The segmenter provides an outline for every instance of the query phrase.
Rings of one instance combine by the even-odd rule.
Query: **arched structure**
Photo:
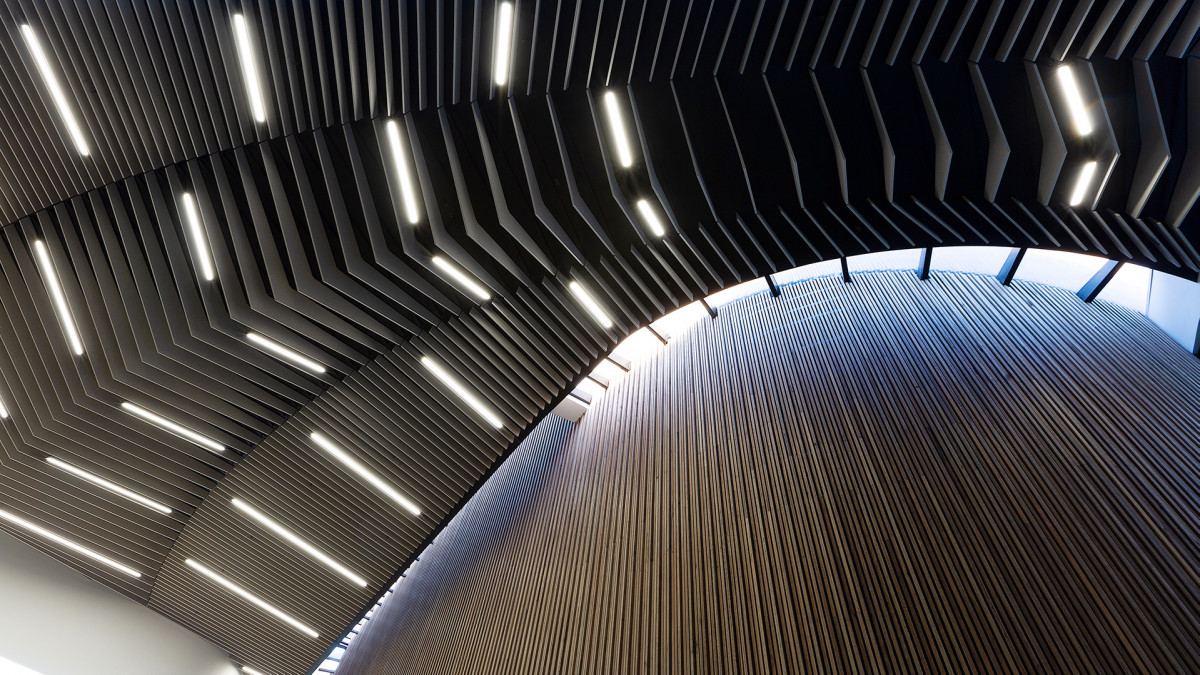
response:
[[[1200,10],[1177,1],[1068,11],[1058,3],[795,3],[428,3],[381,0],[318,4],[194,2],[32,3],[0,2],[0,59],[9,87],[0,100],[0,221],[6,223],[0,248],[0,401],[11,415],[0,424],[0,508],[138,571],[138,578],[2,522],[31,543],[200,633],[263,672],[298,672],[314,661],[558,398],[624,335],[678,306],[732,284],[808,262],[866,252],[954,243],[1056,248],[1091,253],[1192,277],[1200,266],[1192,205],[1200,188],[1199,68],[1194,57]],[[365,588],[315,562],[233,505],[236,496],[366,580]],[[322,433],[420,508],[414,517],[310,439]],[[1055,66],[1069,61],[1095,129],[1082,138],[1056,84]],[[45,462],[53,456],[164,505],[171,514],[153,512]],[[463,402],[421,359],[431,358],[497,415],[498,428]],[[503,6],[513,9],[510,66],[496,85],[496,30]],[[632,161],[623,167],[602,99],[610,91],[625,120]],[[301,631],[206,578],[190,558],[307,628]],[[130,403],[203,436],[199,444],[147,422],[121,405]],[[571,292],[581,283],[612,319],[600,326]],[[1078,175],[1093,160],[1098,166],[1072,208]],[[273,345],[308,359],[281,361]]]

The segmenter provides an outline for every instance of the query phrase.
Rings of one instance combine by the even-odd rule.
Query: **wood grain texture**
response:
[[[1196,627],[1200,609],[1196,448],[1200,441],[1200,364],[1140,315],[1100,301],[1088,306],[1068,291],[1018,281],[1004,288],[994,278],[938,272],[922,282],[914,274],[889,272],[808,281],[721,308],[610,388],[577,426],[547,417],[461,511],[352,645],[338,674],[521,672],[1181,672],[1200,661]]]

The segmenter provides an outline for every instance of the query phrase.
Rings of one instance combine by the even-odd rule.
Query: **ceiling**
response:
[[[0,400],[11,414],[0,422],[0,507],[142,572],[136,579],[0,521],[31,544],[190,628],[264,673],[306,673],[543,414],[623,336],[672,309],[734,283],[814,261],[889,249],[974,244],[1053,248],[1095,254],[1194,278],[1200,266],[1194,199],[1200,190],[1200,6],[1177,0],[1141,3],[943,2],[516,2],[511,80],[498,88],[492,78],[496,2],[82,2],[0,1],[0,128],[0,336]],[[79,155],[19,31],[25,22],[38,32],[90,147]],[[245,500],[369,582],[352,585],[234,508],[232,498]],[[1053,64],[1074,62],[1098,129],[1079,139],[1059,94]],[[254,121],[231,26],[244,10],[263,85],[266,122]],[[421,508],[413,517],[310,441],[321,431]],[[419,218],[411,225],[390,150],[388,120],[398,120],[418,179]],[[32,248],[44,239],[85,352],[73,354]],[[616,92],[634,141],[632,169],[615,162],[600,94]],[[314,639],[216,584],[183,562],[190,557],[318,632]],[[162,515],[46,464],[54,456],[170,507]],[[487,423],[421,364],[433,357],[498,414],[501,429]],[[122,401],[139,404],[227,447],[214,453],[125,412]],[[216,276],[208,282],[190,246],[181,194],[193,193]],[[246,340],[250,330],[326,366],[323,375],[297,369]],[[1081,168],[1094,159],[1108,180],[1077,209],[1066,206]],[[448,258],[492,293],[479,303],[432,261]],[[614,321],[603,329],[568,290],[572,280],[588,288]],[[635,204],[643,198],[660,214],[667,236],[653,236]]]

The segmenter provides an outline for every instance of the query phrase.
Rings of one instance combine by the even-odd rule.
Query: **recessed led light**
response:
[[[313,442],[329,454],[337,461],[406,510],[418,517],[422,513],[417,506],[398,492],[394,488],[348,453],[336,445],[322,434],[313,431],[309,436]]]
[[[641,199],[637,201],[636,206],[646,226],[655,236],[660,237],[665,236],[665,230],[660,219],[658,214],[652,205],[645,199]]]
[[[84,349],[80,336],[69,307],[61,284],[45,243],[38,239],[34,244],[35,255],[45,284],[50,293],[62,329],[75,355],[84,355]]]
[[[9,412],[6,406],[0,401],[0,419],[9,419]]]
[[[410,224],[417,224],[420,220],[420,214],[415,176],[410,167],[408,146],[401,134],[399,123],[395,120],[389,120],[386,125],[386,132],[397,176],[400,183],[405,214]]]
[[[584,308],[591,314],[595,321],[605,328],[611,328],[615,325],[613,321],[600,305],[582,285],[575,281],[571,281],[568,286],[572,293]]]
[[[1093,130],[1093,126],[1072,69],[1069,65],[1061,65],[1056,72],[1057,76],[1077,133],[1081,136],[1088,136]]]
[[[183,207],[188,238],[195,260],[204,280],[212,282],[215,278],[215,269],[198,209],[193,196],[189,191],[181,194],[181,202]]]
[[[493,62],[495,84],[502,87],[508,84],[514,27],[514,7],[512,3],[506,1],[500,3],[497,16]]]
[[[246,502],[238,498],[232,498],[232,503],[235,507],[265,528],[302,551],[311,557],[360,587],[366,587],[369,583],[361,577],[335,561],[312,545]]]
[[[80,154],[84,156],[89,155],[89,147],[73,111],[59,82],[54,69],[50,63],[41,45],[37,34],[29,24],[22,24],[21,32],[31,55],[67,129],[68,133]]]
[[[265,674],[251,667],[242,665],[241,668],[242,672],[248,675],[265,675]]]
[[[266,121],[265,103],[261,87],[257,62],[251,41],[248,25],[243,14],[237,13],[232,16],[235,41],[247,94],[250,100],[252,112],[255,120],[260,123]]]
[[[7,511],[0,509],[0,518],[39,536],[111,568],[133,577],[140,578],[142,574],[132,568],[117,562],[103,555],[74,542]]]
[[[1085,199],[1095,175],[1097,167],[1097,161],[1088,161],[1081,169],[1070,197],[1069,206],[1078,206],[1084,203]]]
[[[313,638],[320,637],[317,632],[295,619],[203,565],[189,558],[184,560],[187,565],[231,592],[272,615],[301,632]]]
[[[448,260],[441,256],[435,256],[431,259],[435,265],[441,269],[456,282],[477,298],[483,301],[490,300],[491,294],[483,287],[469,277],[455,265]]]
[[[284,346],[250,331],[247,335],[248,340],[279,357],[315,374],[323,374],[326,370],[324,366]]]
[[[422,364],[458,396],[490,424],[497,429],[503,428],[503,422],[497,414],[455,378],[429,357],[423,356],[421,360]]]
[[[175,435],[197,444],[216,453],[223,453],[227,448],[222,444],[141,407],[128,402],[122,402],[121,407],[128,412],[137,416]]]
[[[74,475],[102,488],[161,513],[168,514],[172,512],[170,508],[100,477],[54,457],[46,457],[47,463]]]
[[[631,168],[633,161],[631,147],[622,115],[617,98],[614,92],[610,91],[604,94],[603,99],[605,112],[608,119],[611,135],[619,164],[625,168]]]

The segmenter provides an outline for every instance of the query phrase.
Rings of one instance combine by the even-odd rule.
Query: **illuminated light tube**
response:
[[[267,516],[257,509],[239,498],[232,498],[232,503],[235,507],[263,527],[353,583],[364,588],[368,585],[367,581],[338,563],[306,541]]]
[[[9,419],[9,413],[7,407],[0,401],[0,419]]]
[[[605,111],[609,122],[610,130],[619,163],[623,168],[631,168],[633,161],[631,147],[624,122],[615,93],[610,91],[605,93],[603,98]]]
[[[487,301],[491,299],[491,294],[482,286],[474,281],[456,266],[441,256],[434,256],[432,259],[433,263],[442,270],[456,282],[477,298],[483,301]]]
[[[232,18],[235,40],[248,97],[249,97],[254,118],[257,122],[262,123],[266,121],[265,104],[261,88],[258,69],[250,37],[248,25],[243,14],[237,12]]]
[[[184,563],[231,592],[279,619],[301,632],[313,638],[319,638],[319,633],[295,619],[208,568],[192,559],[188,558]]]
[[[407,510],[415,516],[421,516],[421,511],[417,506],[398,492],[389,484],[323,435],[317,432],[313,432],[309,435],[311,440],[340,463],[403,508]]]
[[[258,670],[248,666],[240,666],[241,671],[247,675],[266,675]]]
[[[409,154],[407,145],[401,137],[399,123],[395,120],[388,120],[386,127],[386,134],[388,139],[395,168],[400,184],[405,214],[410,224],[417,224],[420,220],[420,214],[415,177],[409,163]]]
[[[326,367],[284,346],[250,331],[247,335],[248,340],[279,357],[315,374],[322,374],[326,372]]]
[[[605,328],[612,328],[614,324],[612,320],[600,305],[582,285],[575,281],[570,281],[569,288],[576,298],[600,325]]]
[[[1070,66],[1064,65],[1058,68],[1056,72],[1063,95],[1066,100],[1077,133],[1081,136],[1088,136],[1093,130],[1093,126],[1072,69]]]
[[[186,221],[188,238],[192,248],[197,264],[205,281],[213,281],[215,277],[215,269],[194,196],[189,192],[184,192],[181,196]]]
[[[422,364],[458,396],[490,424],[497,429],[503,428],[503,423],[499,416],[488,407],[474,394],[433,360],[423,355],[421,359]]]
[[[135,578],[141,578],[141,573],[134,569],[113,560],[101,554],[91,550],[7,511],[0,509],[0,518],[39,536],[102,564]]]
[[[495,39],[495,46],[493,59],[494,81],[496,85],[502,87],[507,85],[509,76],[514,26],[514,7],[512,2],[505,1],[500,3],[497,17]]]
[[[61,284],[49,255],[47,247],[43,241],[37,239],[34,243],[35,252],[44,282],[50,292],[53,304],[57,313],[61,327],[75,355],[80,356],[84,354],[84,348],[76,325],[74,321]]]
[[[655,236],[662,237],[666,234],[660,218],[658,214],[648,200],[644,199],[637,200],[636,206],[645,224]]]
[[[100,477],[54,457],[46,457],[47,463],[74,475],[102,488],[161,513],[168,514],[172,512],[170,508]]]
[[[1074,207],[1083,204],[1095,175],[1097,167],[1097,161],[1090,161],[1081,168],[1080,172],[1070,198],[1069,205]]]
[[[223,453],[227,448],[222,444],[209,438],[129,402],[122,402],[121,407],[128,412],[135,415],[180,437],[193,442],[216,453]]]
[[[40,44],[37,34],[29,24],[23,24],[20,28],[28,49],[36,64],[40,74],[53,100],[73,142],[81,155],[88,156],[90,151],[86,140],[62,88],[56,74]]]

